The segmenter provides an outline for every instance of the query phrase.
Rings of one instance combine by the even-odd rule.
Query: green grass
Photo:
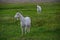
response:
[[[60,3],[40,3],[39,5],[43,6],[42,7],[42,12],[39,14],[37,14],[36,9],[36,5],[34,4],[0,4],[0,40],[60,40]],[[17,11],[18,8],[20,13],[21,12],[24,17],[25,16],[30,16],[32,21],[31,26],[31,32],[26,34],[27,35],[22,36],[21,34],[20,23],[19,25],[19,20],[17,21],[14,17],[14,16]],[[27,10],[22,10],[22,9],[26,9]],[[22,13],[22,12],[23,12],[24,13]]]

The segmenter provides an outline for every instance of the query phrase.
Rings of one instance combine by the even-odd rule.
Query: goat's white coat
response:
[[[40,13],[42,9],[41,6],[37,5],[37,13]]]
[[[21,24],[22,34],[25,33],[26,35],[26,32],[30,32],[31,21],[30,17],[24,17],[20,14],[22,13],[17,12],[15,16],[14,17],[18,19],[19,16],[21,23],[20,21]]]

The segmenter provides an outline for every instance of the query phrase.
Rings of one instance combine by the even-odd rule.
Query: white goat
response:
[[[22,35],[25,34],[27,33],[25,32],[30,32],[31,21],[30,17],[23,17],[21,13],[17,12],[14,17],[17,18],[17,21],[19,17],[20,19],[21,27],[22,31]]]
[[[37,13],[40,13],[42,9],[41,6],[37,5]]]

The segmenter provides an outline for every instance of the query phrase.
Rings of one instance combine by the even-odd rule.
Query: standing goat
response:
[[[42,9],[41,6],[37,5],[37,13],[40,13]]]
[[[25,34],[27,33],[25,32],[30,32],[31,21],[30,17],[23,17],[21,13],[17,12],[14,17],[17,18],[17,21],[19,17],[21,25],[22,35]]]

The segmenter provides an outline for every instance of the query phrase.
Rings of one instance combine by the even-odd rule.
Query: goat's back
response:
[[[30,17],[25,17],[25,22],[26,24],[30,24],[31,22],[31,21]]]

